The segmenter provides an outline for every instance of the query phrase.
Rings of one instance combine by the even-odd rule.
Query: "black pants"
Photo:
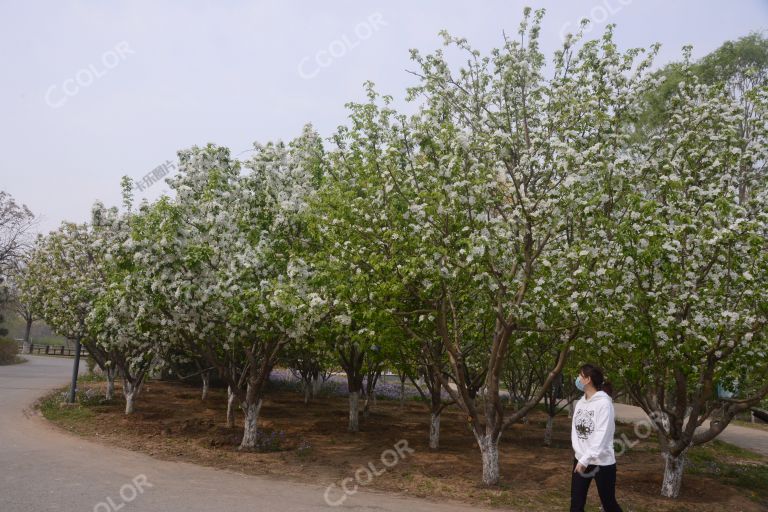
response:
[[[589,465],[583,473],[572,472],[578,462],[574,457],[572,471],[571,498],[570,512],[584,512],[584,508],[587,498],[589,488],[592,478],[596,481],[598,492],[604,512],[622,512],[621,508],[617,502],[615,496],[616,470],[616,464],[601,466]]]

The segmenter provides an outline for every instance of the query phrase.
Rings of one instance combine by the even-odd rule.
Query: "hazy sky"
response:
[[[501,44],[503,31],[515,33],[524,5],[547,8],[541,43],[548,56],[560,43],[562,34],[577,27],[580,17],[592,17],[595,37],[607,23],[615,23],[617,40],[623,48],[663,43],[659,64],[679,58],[681,46],[691,43],[697,57],[712,51],[724,41],[768,28],[768,0],[715,0],[423,1],[192,1],[0,1],[0,190],[8,191],[42,218],[40,230],[52,230],[63,220],[85,221],[96,198],[111,206],[120,202],[119,180],[123,174],[139,179],[167,160],[175,160],[176,150],[210,142],[228,146],[236,154],[249,149],[253,141],[294,138],[308,121],[325,137],[346,120],[345,102],[362,99],[362,82],[372,79],[379,91],[402,99],[406,87],[416,82],[406,69],[417,69],[409,59],[409,48],[431,51],[442,44],[438,32],[444,28],[484,51]],[[168,186],[158,182],[135,197],[155,198]]]

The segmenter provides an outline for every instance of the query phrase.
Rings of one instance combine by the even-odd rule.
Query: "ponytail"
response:
[[[613,386],[608,380],[604,380],[602,384],[600,385],[598,389],[603,391],[607,394],[612,398],[614,393]]]

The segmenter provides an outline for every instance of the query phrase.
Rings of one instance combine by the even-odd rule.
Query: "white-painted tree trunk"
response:
[[[208,397],[209,393],[210,379],[210,375],[208,371],[201,373],[202,383],[202,400],[205,401]]]
[[[135,391],[126,393],[125,398],[126,403],[125,410],[126,415],[134,413],[135,407]]]
[[[227,417],[226,424],[227,428],[233,428],[235,425],[235,407],[236,397],[230,385],[228,388],[227,411]]]
[[[112,400],[114,397],[115,387],[116,369],[110,367],[106,369],[107,386],[105,396],[105,400]]]
[[[128,387],[124,386],[124,390],[123,390],[125,401],[125,413],[126,415],[134,413],[135,407],[135,400],[137,392],[136,388],[128,384]]]
[[[477,437],[481,453],[483,467],[482,480],[485,485],[497,485],[499,481],[499,462],[498,441],[487,435],[483,435]]]
[[[32,347],[30,335],[31,334],[32,320],[31,318],[27,318],[25,325],[25,331],[23,344],[22,351],[23,354],[31,354],[31,349]]]
[[[259,412],[262,404],[262,400],[258,400],[258,402],[250,404],[244,402],[240,405],[244,413],[244,430],[242,440],[239,449],[242,450],[251,450],[257,447],[258,431],[257,427]]]
[[[354,391],[349,393],[349,418],[348,431],[353,432],[359,432],[359,400],[360,396],[358,391]]]
[[[681,487],[685,463],[685,451],[678,456],[674,456],[669,453],[663,453],[666,462],[661,492],[662,496],[670,498],[676,498],[679,494]]]
[[[548,416],[546,424],[544,439],[544,446],[551,446],[552,435],[553,431],[553,416]]]
[[[432,412],[430,420],[429,443],[429,449],[439,449],[440,425],[440,420],[441,418],[439,413]]]
[[[125,414],[128,415],[133,413],[135,409],[135,400],[139,393],[141,386],[141,381],[137,384],[130,383],[124,376],[123,381],[123,394],[126,402],[125,409]]]

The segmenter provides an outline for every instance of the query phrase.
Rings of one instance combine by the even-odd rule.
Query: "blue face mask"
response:
[[[584,384],[581,382],[580,377],[578,374],[575,380],[575,385],[580,392],[584,392]]]

